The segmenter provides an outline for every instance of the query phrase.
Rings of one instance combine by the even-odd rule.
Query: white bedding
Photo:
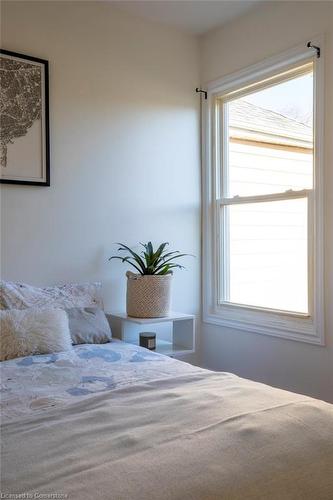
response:
[[[236,500],[256,499],[271,500],[333,500],[333,406],[304,396],[279,390],[225,373],[217,373],[200,369],[128,344],[113,342],[108,345],[75,347],[74,354],[60,354],[7,361],[1,364],[3,386],[2,397],[4,420],[2,428],[2,491],[6,493],[56,494],[65,495],[70,499],[91,500],[167,500],[176,499],[211,500],[215,499]]]
[[[24,415],[33,414],[46,410],[51,407],[62,407],[68,404],[79,401],[97,393],[105,392],[135,384],[182,374],[202,372],[203,370],[186,363],[181,363],[173,359],[147,350],[134,345],[116,341],[105,344],[88,344],[74,346],[72,351],[43,355],[27,356],[0,363],[1,380],[0,397],[0,403],[2,422],[15,419]]]

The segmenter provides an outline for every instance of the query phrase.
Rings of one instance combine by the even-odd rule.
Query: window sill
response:
[[[221,306],[232,308],[236,311],[237,310],[241,310],[259,312],[268,313],[288,317],[306,319],[311,319],[310,313],[305,313],[283,310],[275,309],[271,308],[256,306],[252,306],[243,304],[224,301],[220,301],[218,305]]]
[[[220,310],[213,312],[203,313],[203,320],[204,323],[222,326],[242,331],[287,339],[300,342],[323,346],[325,345],[323,333],[323,329],[316,325],[311,317],[303,318],[287,317],[279,318],[277,314],[262,313],[255,311],[248,311],[239,307],[236,315],[229,310],[224,310]],[[249,312],[252,317],[248,317]]]

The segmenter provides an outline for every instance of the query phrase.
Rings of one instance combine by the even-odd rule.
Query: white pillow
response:
[[[59,286],[45,287],[41,288],[22,283],[9,282],[1,281],[0,286],[0,309],[24,309],[30,307],[43,307],[48,306],[56,308],[89,307],[97,307],[104,310],[101,292],[101,283],[71,284],[71,283]]]
[[[0,311],[0,360],[2,361],[18,357],[39,354],[45,354],[55,352],[64,351],[72,349],[71,335],[70,334],[67,315],[64,310],[52,308],[31,308],[23,310],[13,310]]]
[[[105,314],[101,309],[88,307],[86,308],[71,308],[66,310],[68,316],[70,332],[73,344],[83,344],[87,343],[98,344],[106,343],[112,341],[112,336],[110,326]]]

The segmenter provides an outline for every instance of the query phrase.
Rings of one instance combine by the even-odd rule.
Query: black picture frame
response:
[[[45,186],[50,186],[50,133],[49,126],[50,128],[49,119],[49,65],[48,60],[46,60],[28,55],[15,52],[4,49],[0,49],[0,55],[5,55],[36,63],[38,63],[44,67],[44,99],[42,105],[42,110],[44,119],[42,122],[44,133],[44,159],[45,163],[44,168],[45,175],[44,180],[38,181],[11,179],[5,179],[0,177],[0,183],[22,185]]]

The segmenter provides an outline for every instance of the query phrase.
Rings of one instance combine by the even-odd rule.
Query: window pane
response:
[[[313,183],[313,71],[306,74],[223,104],[227,119],[227,157],[225,177],[225,196],[247,196],[283,192],[289,189],[299,190],[304,189],[312,189]]]
[[[223,208],[225,217],[225,251],[229,261],[225,274],[227,284],[225,294],[222,300],[252,306],[304,313],[308,313],[308,266],[307,243],[307,198],[280,201],[235,205],[230,205]]]

